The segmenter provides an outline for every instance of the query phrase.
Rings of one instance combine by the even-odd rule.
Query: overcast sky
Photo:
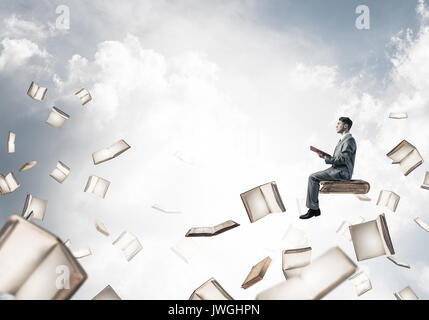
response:
[[[27,192],[49,201],[44,221],[34,221],[63,239],[71,239],[73,249],[90,247],[94,255],[79,260],[88,274],[88,279],[76,294],[74,299],[90,299],[109,283],[123,299],[187,299],[196,288],[212,276],[236,299],[252,299],[261,291],[285,279],[281,267],[281,250],[292,246],[281,238],[291,225],[306,232],[315,257],[337,244],[356,262],[353,244],[335,233],[342,220],[372,220],[385,212],[397,258],[410,264],[412,269],[399,268],[382,256],[357,263],[372,280],[373,289],[358,298],[351,283],[347,281],[329,294],[325,299],[394,299],[393,293],[410,285],[422,300],[429,296],[429,253],[425,246],[429,235],[412,221],[417,215],[429,223],[428,192],[420,187],[428,167],[425,163],[405,177],[385,154],[404,139],[416,146],[425,160],[429,158],[428,122],[429,84],[429,31],[425,3],[417,1],[237,1],[41,1],[35,2],[6,0],[0,3],[0,92],[2,99],[0,122],[0,172],[5,175],[12,170],[22,186],[13,193],[1,197],[0,225],[13,213],[21,213]],[[354,122],[352,132],[358,144],[354,178],[370,181],[372,202],[361,202],[350,195],[320,195],[322,215],[316,219],[300,220],[295,198],[305,198],[308,175],[327,167],[308,147],[313,144],[330,154],[338,141],[334,126],[339,116],[349,116]],[[255,223],[250,223],[239,194],[268,181],[277,181],[287,213],[271,215]],[[187,265],[170,250],[184,235],[190,227],[215,225],[230,218],[242,225],[214,238],[193,239],[197,249]],[[143,250],[128,263],[112,243],[124,231],[133,232],[141,242]],[[94,167],[90,154],[119,140],[124,139],[132,148],[113,160]],[[264,280],[246,290],[239,288],[251,267],[268,255],[274,258]],[[101,199],[83,192],[89,175],[98,175],[112,182],[105,198]],[[382,189],[397,192],[401,197],[396,213],[374,204]],[[44,123],[53,105],[71,115],[63,129],[58,131]],[[357,30],[355,7],[367,4],[370,10],[370,30]],[[60,160],[71,168],[71,175],[60,185],[48,175]],[[49,89],[42,103],[31,99],[25,94],[32,80]],[[70,29],[56,27],[57,5],[66,5],[70,12]],[[83,107],[74,93],[84,86],[92,93],[93,100]],[[15,154],[7,155],[7,138],[9,130],[17,133]],[[111,235],[106,237],[97,232],[92,223],[93,217],[103,221]],[[388,120],[388,113],[395,111],[409,112],[408,120]],[[164,214],[150,207],[156,203],[182,214]],[[32,170],[17,172],[22,163],[32,160],[39,162]]]

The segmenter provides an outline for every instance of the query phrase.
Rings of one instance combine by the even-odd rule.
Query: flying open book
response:
[[[88,90],[84,88],[83,88],[74,94],[76,95],[80,98],[82,106],[83,105],[84,105],[90,101],[92,100],[92,98]]]
[[[55,128],[59,130],[61,130],[65,123],[70,117],[70,116],[59,109],[55,107],[52,107],[51,112],[48,117],[46,121],[46,123]]]
[[[8,137],[8,154],[15,153],[15,144],[16,134],[10,131]]]
[[[396,293],[394,293],[394,297],[395,296],[397,300],[419,300],[418,296],[415,293],[410,286],[408,286]]]
[[[0,192],[2,195],[6,194],[11,193],[20,187],[20,185],[16,179],[13,173],[9,173],[6,177],[0,174]]]
[[[324,156],[332,157],[331,156],[331,155],[319,149],[312,146],[310,146],[310,150],[316,153],[320,153]]]
[[[229,220],[212,227],[194,227],[190,229],[189,230],[186,234],[185,237],[197,237],[204,236],[206,236],[204,237],[217,235],[231,229],[239,226],[239,224],[231,220]]]
[[[27,194],[22,214],[23,218],[27,220],[30,218],[38,219],[39,220],[43,220],[48,202],[48,200],[44,200],[33,196],[31,194]]]
[[[41,101],[43,100],[46,94],[47,90],[47,88],[42,87],[38,86],[35,82],[32,82],[27,92],[27,95],[36,100]]]
[[[357,273],[348,279],[348,280],[352,282],[355,288],[357,296],[360,296],[365,293],[372,289],[372,285],[370,280],[366,274],[362,271],[362,272]]]
[[[400,199],[399,195],[392,191],[385,190],[381,190],[377,201],[376,205],[384,206],[388,208],[392,211],[395,212],[397,208]]]
[[[282,267],[285,278],[288,280],[294,277],[300,277],[302,269],[311,263],[311,259],[312,249],[310,246],[305,248],[293,249],[287,250],[283,250],[282,257],[283,257],[282,262]]]
[[[93,153],[92,156],[94,164],[96,165],[112,159],[118,156],[130,148],[130,147],[125,141],[121,139],[109,147],[105,148]]]
[[[428,170],[425,174],[424,180],[422,186],[421,184],[421,188],[428,189],[429,191],[429,172]]]
[[[411,144],[405,140],[403,140],[394,148],[386,155],[393,160],[392,164],[400,164],[403,174],[406,176],[416,168],[421,165],[424,161],[416,147]]]
[[[189,299],[190,300],[233,300],[233,299],[222,287],[214,278],[210,278],[209,280],[204,283],[193,292]]]
[[[243,283],[241,287],[244,289],[246,289],[263,279],[267,270],[271,263],[272,259],[268,256],[252,267],[251,270]]]
[[[58,182],[61,183],[67,178],[70,172],[70,168],[66,165],[60,161],[58,161],[56,167],[50,174],[50,176]]]
[[[37,163],[37,161],[29,161],[31,162],[27,162],[19,168],[19,171],[22,172],[30,169],[34,167]]]

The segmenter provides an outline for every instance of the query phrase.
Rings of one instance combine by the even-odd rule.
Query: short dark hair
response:
[[[353,123],[351,119],[347,117],[341,117],[340,116],[339,121],[343,122],[343,123],[348,125],[348,130],[350,130],[352,126]]]

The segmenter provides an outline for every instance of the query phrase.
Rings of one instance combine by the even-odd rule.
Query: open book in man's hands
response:
[[[331,157],[331,155],[319,149],[312,146],[310,146],[310,150],[317,153],[321,153],[324,157],[326,156]]]

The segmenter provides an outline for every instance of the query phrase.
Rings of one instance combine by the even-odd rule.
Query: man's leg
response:
[[[315,210],[319,209],[319,204],[318,197],[319,195],[320,181],[327,181],[344,180],[339,174],[337,169],[331,167],[325,170],[314,173],[309,176],[308,181],[307,197],[306,204],[307,208]]]

